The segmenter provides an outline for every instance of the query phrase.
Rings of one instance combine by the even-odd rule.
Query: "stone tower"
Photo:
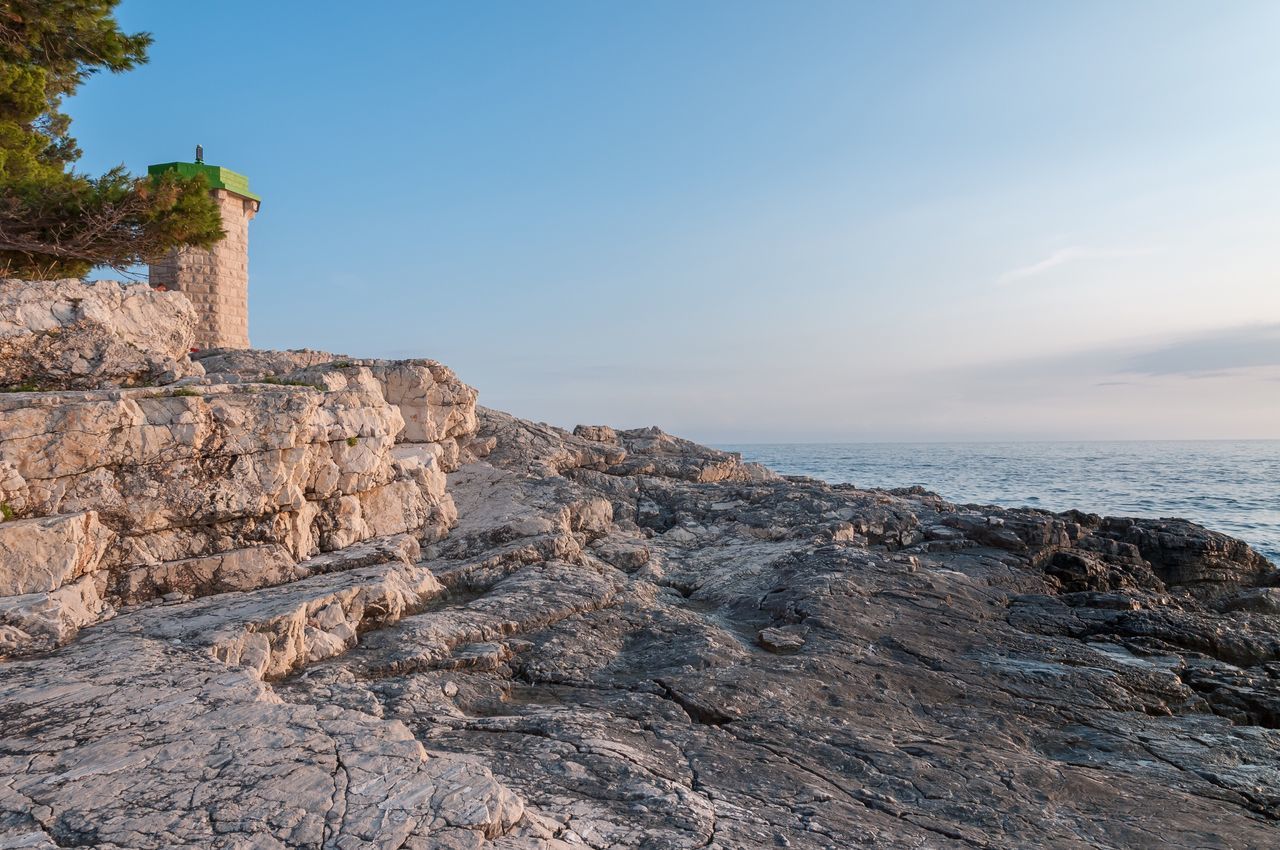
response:
[[[173,170],[184,176],[203,174],[220,209],[225,238],[209,250],[190,248],[174,249],[162,260],[150,266],[150,284],[186,293],[200,315],[194,344],[199,348],[248,348],[248,225],[260,207],[261,199],[249,191],[248,178],[227,168],[204,164],[201,149],[197,148],[196,161],[164,163],[150,166],[148,170],[151,175]]]

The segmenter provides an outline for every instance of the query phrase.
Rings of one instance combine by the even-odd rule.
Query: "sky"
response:
[[[524,2],[279,2],[122,0],[118,14],[124,28],[154,33],[150,64],[126,75],[94,77],[69,105],[86,172],[189,158],[199,142],[208,162],[246,173],[265,203],[251,227],[250,336],[255,347],[311,347],[358,356],[435,357],[481,391],[481,403],[554,424],[651,425],[710,443],[919,440],[1280,438],[1280,50],[1280,2],[1115,2],[755,2],[751,0]]]

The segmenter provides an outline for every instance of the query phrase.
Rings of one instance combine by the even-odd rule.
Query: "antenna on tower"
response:
[[[197,144],[195,154],[195,163],[203,163],[203,149],[202,145]]]

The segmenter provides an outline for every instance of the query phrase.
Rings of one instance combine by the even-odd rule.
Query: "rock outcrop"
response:
[[[52,376],[19,359],[7,361],[21,390],[0,394],[0,511],[11,520],[0,526],[0,585],[12,599],[0,604],[0,650],[11,654],[43,650],[72,638],[78,628],[128,606],[163,598],[246,590],[291,581],[310,573],[309,559],[372,539],[411,533],[427,543],[445,534],[456,516],[444,479],[477,429],[474,392],[442,365],[427,361],[348,361],[310,352],[210,352],[205,360],[218,369],[211,373],[186,357],[190,306],[181,295],[142,287],[60,281],[17,293],[16,349],[34,353],[61,344],[53,361],[60,363],[84,353],[87,338],[99,356],[84,381],[99,384],[126,377],[126,355],[149,351],[172,354],[169,378],[184,373],[188,379],[161,387],[24,391]],[[64,331],[47,335],[42,324],[61,316]],[[42,291],[54,306],[35,309]],[[78,305],[69,314],[62,302]]]
[[[103,389],[0,396],[0,484],[8,518],[0,528],[0,702],[0,847],[610,848],[1272,847],[1280,819],[1280,585],[1275,568],[1241,542],[1188,523],[952,504],[923,490],[867,490],[780,475],[653,429],[557,428],[475,406],[475,392],[434,361],[367,361],[311,352],[203,352],[204,379],[173,389]]]
[[[164,384],[202,372],[188,357],[194,338],[197,313],[183,294],[154,291],[145,285],[127,285],[109,281],[88,285],[76,280],[40,281],[0,280],[0,389],[86,389]]]

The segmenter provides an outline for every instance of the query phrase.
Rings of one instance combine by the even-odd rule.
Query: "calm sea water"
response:
[[[806,475],[831,482],[881,488],[921,485],[954,502],[1036,507],[1056,511],[1075,508],[1095,513],[1144,517],[1182,517],[1245,540],[1280,565],[1280,440],[1261,441],[1167,441],[1139,442],[760,444],[722,446],[784,474]]]

